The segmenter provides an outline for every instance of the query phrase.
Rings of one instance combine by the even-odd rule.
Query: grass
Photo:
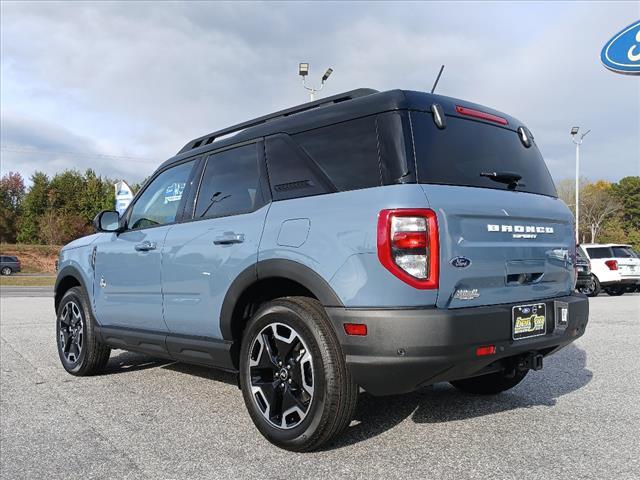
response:
[[[0,276],[0,287],[21,286],[19,287],[30,286],[53,286],[55,282],[55,276],[38,277],[26,276],[14,275],[9,276]]]

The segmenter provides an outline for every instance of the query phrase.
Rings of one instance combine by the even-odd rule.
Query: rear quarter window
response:
[[[297,134],[293,136],[294,140],[311,158],[331,181],[338,191],[345,191],[380,186],[382,182],[377,140],[375,117],[366,117]]]
[[[607,247],[594,247],[592,248],[587,248],[588,255],[592,259],[596,259],[611,258],[614,256],[611,248]]]
[[[523,145],[515,131],[478,121],[448,116],[446,128],[438,129],[430,113],[412,112],[411,117],[416,156],[416,165],[419,183],[426,183],[489,188],[506,190],[508,186],[485,177],[480,176],[480,172],[515,172],[523,177],[516,190],[556,197],[557,195],[553,181],[535,142],[528,149]]]
[[[612,247],[613,256],[619,258],[635,258],[635,256],[631,249],[627,247]]]

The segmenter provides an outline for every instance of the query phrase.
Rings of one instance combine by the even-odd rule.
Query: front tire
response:
[[[4,276],[8,276],[12,274],[12,269],[9,267],[4,267],[0,270],[0,274]]]
[[[347,369],[343,352],[323,307],[315,300],[302,297],[286,297],[269,302],[260,308],[249,322],[243,335],[240,357],[240,382],[245,403],[253,422],[264,437],[272,443],[282,448],[293,451],[309,451],[317,449],[334,438],[348,426],[356,406],[358,389]]]
[[[101,372],[107,364],[110,353],[110,348],[98,342],[95,332],[96,323],[91,311],[88,298],[83,288],[79,287],[73,287],[64,294],[58,306],[56,326],[56,334],[59,357],[64,368],[68,373],[78,376],[85,376],[94,375]]]
[[[516,386],[524,379],[528,372],[528,370],[520,372],[516,372],[512,375],[505,372],[501,372],[449,382],[456,388],[467,393],[487,395],[494,395],[510,389]]]

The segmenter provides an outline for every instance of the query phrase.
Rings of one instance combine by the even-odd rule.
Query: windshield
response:
[[[430,113],[412,112],[411,117],[416,154],[418,182],[423,183],[445,184],[506,190],[512,186],[510,181],[503,182],[497,181],[482,173],[493,172],[515,174],[522,178],[516,182],[515,190],[557,197],[555,186],[539,151],[534,142],[529,148],[525,147],[515,131],[477,121],[447,116],[445,129],[438,129]]]

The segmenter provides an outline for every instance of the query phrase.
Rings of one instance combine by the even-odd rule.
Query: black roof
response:
[[[430,111],[431,104],[436,103],[441,105],[447,115],[460,116],[456,111],[456,105],[460,105],[503,117],[509,122],[508,128],[514,129],[523,124],[513,117],[489,108],[459,99],[421,92],[404,90],[393,90],[382,92],[371,89],[361,88],[283,110],[204,135],[190,141],[172,158],[164,162],[162,166],[179,161],[190,156],[242,142],[277,133],[293,134],[320,127],[387,111],[407,109],[422,111]]]

